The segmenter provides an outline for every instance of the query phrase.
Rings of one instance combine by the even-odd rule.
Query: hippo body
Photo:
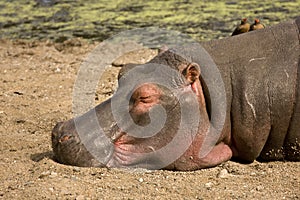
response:
[[[210,66],[203,65],[199,59],[191,55],[188,60],[170,50],[163,51],[148,63],[158,64],[147,68],[141,68],[136,77],[149,73],[160,65],[166,65],[179,72],[181,76],[173,75],[169,82],[173,83],[171,89],[160,86],[154,83],[144,83],[134,88],[132,94],[129,98],[129,113],[134,123],[142,127],[151,124],[151,111],[157,105],[161,105],[166,111],[166,122],[157,135],[141,138],[128,134],[131,130],[132,124],[128,124],[122,130],[117,124],[112,111],[112,101],[123,97],[117,94],[83,115],[67,121],[58,123],[52,131],[52,145],[55,156],[58,161],[65,164],[81,166],[114,167],[141,167],[151,169],[193,170],[215,166],[225,161],[232,159],[250,163],[256,159],[261,161],[282,160],[300,161],[300,79],[299,75],[300,65],[300,17],[294,21],[282,23],[278,25],[264,29],[233,37],[207,42],[201,44],[210,55],[216,64],[224,82],[226,97],[226,104],[225,123],[217,139],[207,153],[203,156],[199,156],[201,147],[203,147],[205,138],[213,137],[208,131],[213,108],[211,103],[212,99],[203,79],[210,71]],[[87,130],[78,130],[85,132],[88,136],[95,112],[97,121],[102,128],[106,139],[100,140],[99,157],[86,148],[78,134],[75,123],[80,124]],[[183,135],[179,137],[175,146],[170,147],[167,156],[158,151],[173,141],[179,129],[180,115],[183,109],[192,114],[186,121],[191,123],[184,127]],[[178,155],[174,161],[168,161],[168,154],[171,158],[173,153]],[[195,113],[200,116],[199,121],[195,121],[193,117]],[[90,136],[88,144],[93,145],[93,136]],[[118,90],[128,81],[125,77]],[[196,111],[193,106],[196,100],[198,106]],[[174,91],[178,94],[177,98],[172,95]],[[122,74],[126,75],[124,67]],[[193,127],[196,122],[199,127]],[[131,65],[129,70],[135,67]]]

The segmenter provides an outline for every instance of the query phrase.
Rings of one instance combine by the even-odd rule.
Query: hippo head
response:
[[[167,169],[190,170],[213,166],[221,162],[213,160],[209,154],[205,157],[200,157],[199,152],[209,128],[209,96],[204,82],[201,78],[201,72],[199,64],[184,56],[174,50],[167,50],[162,52],[145,65],[127,65],[119,72],[119,87],[113,97],[97,106],[88,112],[78,117],[56,125],[52,132],[52,145],[55,156],[58,161],[65,164],[81,166],[119,167],[157,169],[163,168]],[[224,150],[215,150],[215,154],[222,154]]]

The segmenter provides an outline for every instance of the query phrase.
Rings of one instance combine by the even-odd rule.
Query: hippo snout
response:
[[[75,127],[73,119],[65,122],[58,122],[55,126],[52,131],[51,137],[52,141],[52,146],[55,160],[56,160],[60,163],[71,165],[82,166],[80,167],[102,166],[102,164],[95,160],[93,156],[89,153],[82,143],[78,134]]]
[[[75,138],[76,134],[72,134],[72,133],[73,132],[64,130],[64,122],[58,122],[55,126],[52,131],[51,137],[52,141],[52,147],[57,150],[59,147],[60,146],[65,145],[65,143],[69,143],[71,140]]]

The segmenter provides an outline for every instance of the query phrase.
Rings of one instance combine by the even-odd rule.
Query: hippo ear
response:
[[[200,70],[200,66],[196,63],[190,63],[183,71],[182,73],[190,84],[194,83],[197,79],[199,79],[201,71]]]
[[[170,49],[169,48],[168,46],[164,44],[164,45],[161,46],[158,50],[158,54],[162,54]]]
[[[125,64],[121,69],[119,72],[118,76],[118,80],[129,71],[135,67],[139,65],[140,64],[131,63],[127,63],[129,64]]]

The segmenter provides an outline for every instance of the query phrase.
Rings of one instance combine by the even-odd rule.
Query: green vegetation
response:
[[[50,6],[45,6],[39,5],[35,0],[4,0],[0,2],[0,37],[5,38],[46,39],[51,39],[55,41],[61,41],[71,37],[81,37],[93,40],[101,41],[121,31],[139,27],[155,26],[167,28],[189,34],[194,38],[198,40],[207,40],[225,37],[229,36],[232,31],[239,22],[241,18],[246,17],[251,21],[257,17],[267,26],[271,25],[294,18],[299,15],[300,0],[281,0],[255,1],[257,0],[243,1],[232,0],[210,1],[174,0],[167,1],[163,0],[158,1],[154,0],[145,1],[135,0],[76,0],[61,0]]]

